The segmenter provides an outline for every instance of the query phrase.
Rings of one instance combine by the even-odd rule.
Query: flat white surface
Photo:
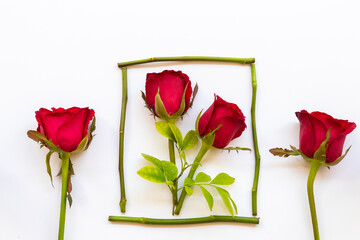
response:
[[[308,164],[299,157],[285,159],[271,156],[267,149],[274,147],[298,146],[298,122],[293,112],[303,109],[324,111],[338,118],[348,119],[360,125],[359,101],[360,37],[357,1],[197,1],[83,1],[53,0],[13,1],[1,0],[0,5],[0,75],[1,83],[0,106],[0,150],[0,239],[8,240],[19,239],[49,240],[57,238],[61,182],[60,178],[54,178],[54,190],[46,173],[45,156],[47,152],[26,136],[26,131],[38,127],[33,113],[41,107],[54,107],[89,106],[95,110],[97,119],[96,137],[87,151],[72,157],[76,174],[73,178],[73,207],[67,210],[65,235],[67,239],[255,239],[297,240],[312,239],[312,229],[306,191]],[[161,227],[108,223],[108,215],[119,215],[118,138],[121,97],[121,72],[117,67],[117,62],[160,56],[181,56],[185,55],[244,57],[255,57],[258,80],[257,121],[260,152],[262,160],[259,190],[258,210],[261,221],[259,226],[231,224]],[[229,64],[182,64],[166,63],[129,68],[129,98],[126,125],[125,160],[127,196],[128,200],[126,216],[140,216],[170,218],[171,200],[166,187],[144,181],[136,175],[136,171],[147,163],[140,156],[141,152],[167,159],[167,141],[156,133],[152,118],[144,107],[140,94],[144,87],[146,73],[169,69],[182,70],[190,76],[192,83],[199,83],[200,91],[193,107],[179,124],[183,133],[192,128],[198,112],[212,103],[214,91],[226,100],[236,102],[246,115],[247,128],[242,137],[230,144],[252,147],[250,116],[251,87],[249,67]],[[331,170],[321,169],[315,181],[315,192],[321,238],[326,240],[359,239],[360,233],[360,151],[359,128],[347,137],[344,147],[353,146],[345,160]],[[212,174],[224,171],[236,177],[236,183],[228,188],[239,208],[239,215],[251,216],[251,189],[253,174],[253,153],[229,153],[212,151],[204,158],[202,170]],[[211,214],[198,190],[186,200],[181,217],[205,216]],[[214,214],[227,214],[218,198],[215,202]],[[60,167],[60,160],[54,155],[51,163],[54,175]],[[197,152],[189,152],[190,159]]]

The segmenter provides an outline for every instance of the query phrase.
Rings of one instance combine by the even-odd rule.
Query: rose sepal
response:
[[[328,147],[328,143],[330,139],[330,137],[331,129],[329,129],[326,134],[326,138],[321,144],[315,153],[313,158],[311,158],[307,156],[299,149],[291,145],[290,144],[291,149],[275,148],[268,150],[275,156],[284,157],[301,155],[304,159],[305,160],[311,163],[314,162],[314,161],[323,166],[329,167],[334,166],[341,162],[345,157],[349,151],[351,147],[351,145],[345,152],[345,153],[332,162],[326,162],[326,152]]]
[[[156,114],[159,118],[168,122],[174,123],[179,117],[181,117],[184,112],[186,105],[186,94],[187,86],[186,86],[183,93],[182,98],[180,105],[180,106],[177,112],[170,116],[167,112],[164,104],[161,98],[159,90],[157,93],[155,97],[155,112]]]
[[[95,115],[92,123],[90,127],[87,132],[87,134],[82,140],[79,144],[76,150],[75,150],[70,153],[78,153],[86,150],[89,146],[94,136],[93,134],[92,134],[96,127],[95,126],[95,121],[96,123]]]
[[[54,152],[59,152],[61,151],[58,146],[55,145],[51,140],[51,139],[49,140],[42,134],[39,132],[33,130],[29,130],[27,133],[28,137],[34,140],[35,141],[40,143],[44,145],[50,150]]]

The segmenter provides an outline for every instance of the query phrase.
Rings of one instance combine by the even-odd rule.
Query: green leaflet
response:
[[[155,122],[155,126],[158,132],[165,137],[169,138],[170,139],[174,142],[176,142],[176,139],[168,123],[164,121],[157,121],[159,122]]]
[[[203,195],[207,202],[210,210],[211,212],[214,204],[214,200],[212,196],[208,190],[201,186],[199,186],[203,194]]]
[[[193,189],[190,187],[186,186],[184,187],[186,192],[190,197],[193,193]]]
[[[161,161],[163,168],[163,173],[168,181],[172,181],[176,178],[178,173],[178,169],[177,169],[176,165],[168,161]]]
[[[234,215],[234,208],[236,213],[237,213],[237,208],[234,202],[230,197],[229,193],[226,190],[219,187],[215,187],[220,196],[231,215]]]
[[[197,144],[198,140],[198,135],[196,131],[192,130],[186,134],[186,135],[183,141],[181,149],[183,150],[187,150],[192,148]]]
[[[189,186],[193,185],[194,181],[193,179],[189,178],[185,178],[184,182],[184,186]]]
[[[161,160],[158,159],[149,155],[141,153],[141,154],[144,158],[146,160],[158,167],[162,172],[163,170],[163,165],[161,161]]]
[[[225,173],[219,173],[210,183],[210,184],[223,185],[230,185],[234,183],[235,179],[235,178],[232,177]]]
[[[175,142],[177,143],[180,148],[182,148],[183,140],[181,132],[178,127],[174,124],[172,123],[168,123],[169,127],[170,127],[171,131],[174,136],[176,140]]]
[[[195,180],[196,183],[207,182],[211,181],[211,177],[208,175],[202,172],[199,172],[196,177]]]
[[[152,166],[146,166],[137,171],[138,175],[147,180],[156,183],[165,183],[166,181],[164,174],[158,167]]]

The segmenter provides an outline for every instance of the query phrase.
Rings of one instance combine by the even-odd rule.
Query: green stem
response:
[[[58,240],[63,240],[64,238],[65,223],[66,209],[66,202],[68,186],[68,181],[69,165],[70,159],[69,161],[70,153],[66,152],[62,152],[61,154],[62,162],[62,181],[61,200],[60,214],[59,227]]]
[[[307,187],[308,197],[310,208],[312,221],[314,236],[314,240],[318,240],[320,239],[316,212],[314,194],[313,189],[313,185],[316,174],[318,170],[321,166],[322,165],[315,161],[317,160],[313,160],[311,163],[310,173],[309,174],[307,183]]]
[[[131,217],[113,216],[109,216],[108,221],[122,222],[135,223],[146,224],[167,225],[190,224],[208,223],[219,222],[227,222],[240,223],[259,224],[259,218],[251,217],[228,216],[210,215],[212,216],[196,218],[176,219],[159,219],[139,217]]]
[[[170,61],[207,61],[224,62],[228,62],[244,64],[254,63],[256,59],[252,58],[239,58],[219,57],[199,56],[183,56],[181,57],[156,57],[138,60],[119,63],[118,62],[118,67],[124,67],[128,66],[141,64],[153,62]]]
[[[256,101],[257,85],[255,66],[252,62],[251,66],[252,82],[252,96],[251,113],[252,133],[253,137],[253,141],[255,156],[255,168],[254,179],[252,189],[252,212],[253,216],[257,216],[257,191],[259,178],[260,164],[260,156],[257,137],[256,123],[255,110]]]
[[[171,163],[176,164],[175,160],[175,156],[174,143],[170,138],[168,141],[169,150],[169,154],[170,162],[173,162]],[[175,208],[177,204],[177,189],[178,185],[177,182],[178,181],[174,182],[175,189],[172,189],[173,206],[172,211],[172,215],[174,215]]]
[[[122,72],[122,97],[121,118],[120,123],[119,144],[119,167],[120,185],[121,197],[119,205],[122,213],[125,213],[126,205],[125,187],[124,176],[123,158],[124,152],[124,141],[125,119],[126,114],[127,98],[127,69],[124,67],[121,68]]]
[[[210,145],[209,145],[204,142],[202,142],[202,145],[191,167],[189,173],[187,177],[192,179],[200,163],[200,162],[206,153],[211,147]],[[180,196],[178,203],[175,210],[175,214],[178,215],[180,212],[184,201],[186,196],[186,193],[185,189],[183,189]]]

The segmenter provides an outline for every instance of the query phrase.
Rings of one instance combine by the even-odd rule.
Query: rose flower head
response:
[[[69,152],[79,152],[87,149],[92,139],[92,132],[95,128],[95,123],[94,110],[87,108],[89,107],[83,108],[73,107],[68,109],[60,108],[52,108],[52,111],[41,107],[36,113],[36,119],[38,123],[37,131],[28,131],[28,136],[34,140],[40,142],[53,151],[60,152],[60,151]],[[90,122],[93,119],[91,126],[89,126]]]
[[[224,148],[228,145],[230,141],[240,136],[246,127],[245,118],[242,112],[236,104],[230,103],[224,100],[220,96],[215,95],[215,99],[213,103],[204,113],[200,118],[198,122],[198,133],[202,138],[215,130],[214,134],[215,136],[212,146],[219,148]]]
[[[154,114],[162,119],[167,120],[172,119],[176,119],[186,113],[186,112],[191,105],[194,98],[190,100],[192,93],[191,81],[190,81],[188,76],[180,71],[166,70],[159,73],[148,73],[146,79],[145,94],[143,96],[147,106]]]
[[[315,112],[309,113],[305,110],[300,111],[295,113],[300,123],[300,149],[304,155],[310,158],[314,158],[316,153],[320,147],[323,142],[327,139],[325,155],[325,163],[332,163],[341,157],[346,136],[356,128],[356,124],[345,120],[336,119],[329,115],[325,113],[319,112]],[[330,134],[327,138],[327,132],[330,132]]]

